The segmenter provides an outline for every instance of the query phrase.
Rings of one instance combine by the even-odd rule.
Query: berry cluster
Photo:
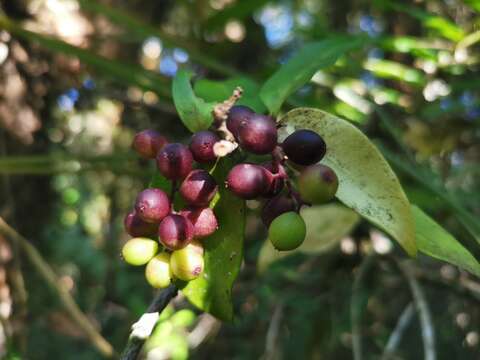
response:
[[[316,163],[322,159],[326,152],[326,144],[318,134],[309,130],[297,130],[279,144],[276,121],[272,117],[256,113],[246,106],[230,106],[221,121],[217,121],[215,131],[199,131],[192,136],[189,146],[178,143],[169,143],[165,137],[152,130],[146,130],[136,134],[132,146],[143,158],[155,159],[159,172],[172,183],[172,192],[168,195],[159,188],[148,188],[138,194],[134,208],[125,218],[125,229],[133,238],[126,243],[122,251],[124,259],[132,265],[146,265],[145,277],[152,286],[161,288],[169,285],[174,278],[189,281],[199,276],[204,268],[202,239],[214,233],[218,227],[217,218],[209,205],[218,190],[218,184],[208,171],[195,166],[195,162],[202,164],[212,164],[220,156],[225,156],[239,146],[244,152],[259,155],[269,155],[271,160],[262,164],[242,163],[235,165],[228,174],[225,185],[235,195],[246,200],[263,198],[265,202],[262,211],[262,220],[269,230],[269,238],[277,250],[291,250],[299,246],[305,239],[306,225],[299,213],[302,206],[327,202],[333,198],[338,186],[337,176],[331,168]],[[187,206],[176,212],[173,203],[177,190]],[[297,191],[288,175],[299,172]]]

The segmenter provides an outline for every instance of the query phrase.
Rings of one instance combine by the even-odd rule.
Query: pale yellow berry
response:
[[[198,277],[202,272],[204,268],[204,260],[203,255],[199,251],[198,244],[190,245],[182,249],[173,252],[171,256],[170,263],[172,272],[174,276],[181,280],[188,281],[192,280]]]
[[[170,256],[167,252],[163,252],[151,259],[147,265],[145,271],[145,276],[148,282],[152,287],[157,288],[164,288],[170,285],[172,277],[170,262]]]
[[[123,246],[122,251],[122,255],[124,259],[128,264],[138,266],[143,265],[150,261],[154,257],[158,251],[158,242],[154,240],[147,238],[142,238],[138,237],[130,240]]]

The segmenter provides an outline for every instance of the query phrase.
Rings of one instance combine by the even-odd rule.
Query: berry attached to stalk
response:
[[[194,134],[191,139],[190,145],[189,147],[195,160],[200,163],[208,163],[216,160],[216,156],[214,150],[214,144],[221,140],[214,132],[208,131],[201,131]]]
[[[256,198],[265,193],[269,185],[265,169],[261,166],[253,164],[245,164],[238,164],[231,169],[227,177],[226,185],[229,190],[239,197],[247,200]]]
[[[156,131],[155,130],[147,129],[136,134],[133,140],[132,146],[142,157],[154,159],[159,151],[168,143],[167,139]]]
[[[269,238],[273,245],[278,250],[283,251],[292,250],[300,246],[304,241],[306,234],[306,225],[302,217],[297,212],[286,212],[274,219],[270,225],[269,230]]]
[[[200,208],[189,207],[181,211],[180,214],[184,216],[191,221],[194,227],[194,238],[203,238],[209,236],[215,232],[218,228],[218,223],[215,215],[212,209],[208,207]]]
[[[285,180],[289,178],[284,168],[281,164],[277,164],[275,169],[274,164],[270,163],[262,164],[263,168],[264,167],[268,183],[268,186],[265,193],[262,195],[265,197],[270,198],[280,193],[283,188],[285,184]]]
[[[298,189],[302,199],[313,204],[320,204],[325,203],[333,199],[337,191],[339,183],[337,175],[330,167],[321,164],[318,164],[305,168],[301,173],[298,182]]]
[[[169,286],[171,282],[172,276],[170,261],[171,257],[169,253],[163,252],[150,260],[147,265],[145,269],[145,276],[147,281],[152,287],[157,288],[165,288]]]
[[[189,149],[185,145],[178,143],[173,143],[165,146],[157,155],[156,160],[158,168],[165,177],[172,180],[177,180],[185,178],[189,174],[192,169],[193,157]]]
[[[143,220],[150,223],[154,223],[158,224],[163,218],[169,214],[171,207],[170,201],[167,195],[162,190],[155,188],[150,188],[142,191],[137,197],[135,204],[135,211],[138,216]]]
[[[192,224],[188,219],[181,215],[175,214],[170,214],[162,220],[159,226],[158,235],[159,233],[160,242],[167,248],[171,250],[177,250],[182,248],[186,246],[190,243],[193,238],[194,232],[194,228]]]
[[[234,105],[230,110],[226,122],[227,129],[232,133],[234,137],[238,140],[239,135],[240,127],[245,125],[251,118],[255,114],[253,110],[246,106],[238,105]]]
[[[289,160],[297,164],[306,166],[314,164],[321,160],[325,156],[326,150],[326,145],[323,139],[314,131],[304,129],[302,130],[297,130],[286,138],[283,143],[282,147]]]
[[[277,132],[276,123],[273,118],[265,115],[257,114],[253,114],[248,121],[242,122],[238,128],[238,142],[243,149],[254,154],[267,154],[273,151],[277,144]]]
[[[122,249],[122,255],[124,259],[127,263],[131,265],[138,266],[143,265],[150,261],[156,254],[158,250],[158,242],[151,239],[138,237],[139,238],[133,238],[126,242]]]
[[[185,179],[181,185],[179,191],[185,201],[191,205],[198,206],[207,206],[213,198],[217,192],[218,188],[215,180],[207,171],[199,169],[191,171],[189,175]]]
[[[204,266],[204,260],[203,255],[199,253],[198,247],[193,247],[190,245],[180,250],[174,251],[171,256],[170,263],[171,269],[174,276],[181,280],[190,281],[196,278],[203,272]]]
[[[158,223],[149,223],[144,221],[137,215],[135,211],[131,211],[125,216],[124,221],[124,226],[127,233],[133,237],[147,237],[156,236],[158,231]]]

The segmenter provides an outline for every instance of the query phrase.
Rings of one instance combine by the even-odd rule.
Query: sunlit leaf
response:
[[[396,239],[410,255],[415,255],[416,251],[414,223],[409,202],[396,176],[386,161],[378,150],[364,134],[349,122],[317,109],[305,108],[298,108],[289,112],[281,119],[281,123],[299,128],[310,129],[320,134],[324,139],[327,145],[327,153],[322,162],[334,169],[338,176],[340,181],[337,198]]]
[[[370,71],[376,75],[383,78],[399,80],[416,85],[421,86],[426,83],[426,79],[425,74],[418,70],[414,69],[402,64],[393,61],[377,59],[367,59],[364,63],[364,68]]]
[[[417,246],[419,251],[437,259],[448,262],[472,273],[480,277],[480,264],[469,251],[465,248],[449,233],[420,209],[416,206],[412,206],[412,210],[415,221]]]
[[[358,222],[360,218],[355,212],[350,209],[340,205],[333,204],[311,207],[302,209],[301,214],[307,225],[307,233],[304,243],[298,248],[292,251],[284,251],[282,252],[275,250],[268,238],[263,245],[258,258],[257,268],[259,272],[263,272],[273,262],[296,253],[302,253],[311,255],[323,253],[333,248],[341,239],[349,234]]]

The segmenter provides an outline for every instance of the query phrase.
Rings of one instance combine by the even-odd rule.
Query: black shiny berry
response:
[[[265,193],[268,187],[268,181],[266,171],[262,166],[253,164],[239,164],[231,169],[227,177],[226,185],[229,190],[239,197],[246,199],[253,199],[258,197]]]
[[[221,140],[214,132],[208,131],[201,131],[194,134],[191,139],[190,145],[189,147],[196,162],[205,163],[211,162],[216,160],[216,156],[213,149],[215,143]]]
[[[182,183],[179,190],[181,195],[188,204],[196,206],[207,206],[213,198],[217,192],[218,188],[216,181],[207,171],[200,169],[191,171]]]
[[[273,118],[265,115],[257,114],[253,114],[250,119],[250,120],[240,124],[238,131],[238,142],[243,149],[254,154],[267,154],[273,151],[277,144],[277,132],[276,123]]]
[[[297,164],[306,166],[314,164],[321,160],[324,156],[326,152],[326,145],[323,139],[314,131],[303,129],[294,132],[285,139],[282,145],[283,149],[289,160]]]
[[[146,158],[150,158],[154,159],[159,151],[168,143],[167,138],[163,136],[156,131],[155,130],[147,129],[136,134],[133,140],[132,146],[142,157]]]
[[[171,210],[171,206],[170,201],[167,195],[162,190],[155,188],[150,188],[144,190],[138,194],[135,204],[135,211],[138,216],[143,220],[150,223],[154,223],[158,224]]]
[[[234,105],[230,110],[226,122],[227,128],[234,136],[238,140],[239,131],[241,125],[249,121],[254,114],[253,110],[246,106],[238,105]]]
[[[173,180],[182,179],[188,175],[192,169],[193,157],[191,151],[185,145],[178,143],[173,143],[165,146],[158,154],[156,158],[157,166],[161,173],[167,178]]]

